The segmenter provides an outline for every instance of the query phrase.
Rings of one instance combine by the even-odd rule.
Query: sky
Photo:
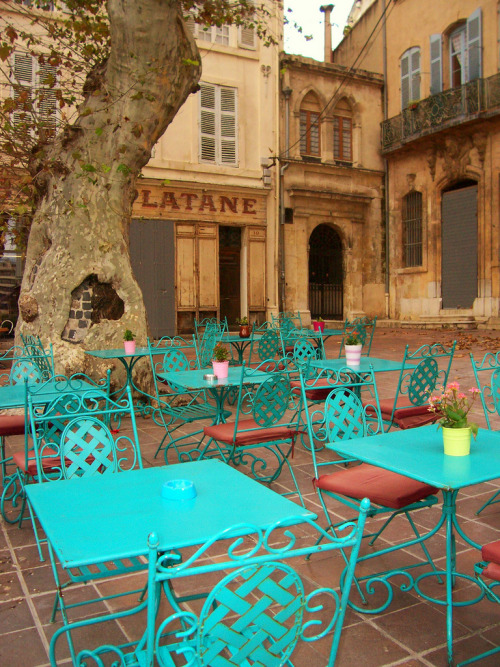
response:
[[[323,61],[324,57],[324,14],[318,9],[323,5],[333,4],[334,8],[331,15],[332,31],[332,47],[336,46],[341,40],[343,35],[343,30],[347,22],[347,18],[355,0],[340,0],[329,2],[325,0],[285,0],[285,16],[289,19],[290,25],[285,25],[285,51],[290,54],[301,55]],[[303,31],[301,35],[293,26],[294,22],[301,26]],[[304,35],[313,35],[313,39],[309,41],[305,39]]]

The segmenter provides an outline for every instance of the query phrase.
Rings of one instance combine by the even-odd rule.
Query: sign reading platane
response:
[[[265,224],[266,218],[266,196],[258,193],[250,195],[246,192],[232,192],[210,191],[204,188],[197,189],[191,186],[184,188],[170,186],[162,187],[148,184],[140,189],[134,205],[134,216],[174,218],[178,220],[211,220],[215,222],[236,221]]]

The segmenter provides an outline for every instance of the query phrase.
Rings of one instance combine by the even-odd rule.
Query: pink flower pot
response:
[[[124,341],[124,345],[125,353],[129,355],[131,355],[135,353],[136,347],[136,342],[137,341],[134,340],[130,341]]]
[[[212,361],[214,375],[218,378],[227,378],[228,376],[229,360],[219,362],[217,361]]]
[[[361,344],[357,345],[345,345],[346,363],[350,366],[358,366],[360,365],[362,346]]]
[[[323,332],[325,327],[325,322],[313,321],[313,325],[314,331],[319,331]]]

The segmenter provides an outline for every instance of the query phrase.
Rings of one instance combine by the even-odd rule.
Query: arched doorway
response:
[[[442,193],[442,263],[441,267],[442,309],[471,309],[478,294],[478,260],[477,195],[478,186],[476,182],[470,180],[460,182]]]
[[[343,277],[342,244],[339,234],[329,226],[324,223],[315,228],[311,235],[309,245],[309,305],[311,317],[321,317],[325,319],[343,319]]]

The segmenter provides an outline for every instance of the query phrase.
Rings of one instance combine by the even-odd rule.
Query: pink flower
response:
[[[474,394],[475,393],[479,394],[480,392],[481,394],[480,389],[476,388],[477,387],[473,387],[469,389],[470,392]]]
[[[459,388],[459,383],[457,382],[452,382],[448,384],[446,388],[447,391],[451,390],[451,391],[460,389]]]

